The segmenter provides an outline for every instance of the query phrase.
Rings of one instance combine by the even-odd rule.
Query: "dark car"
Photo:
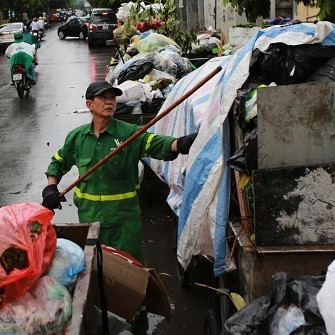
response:
[[[79,37],[79,39],[84,40],[85,40],[87,36],[88,26],[88,18],[77,18],[75,17],[66,23],[62,25],[58,28],[58,35],[60,39],[64,39],[67,37]]]
[[[96,41],[105,41],[113,39],[113,31],[117,26],[117,20],[115,12],[109,8],[94,8],[92,11],[89,23],[88,32],[88,41],[89,47],[92,47]]]

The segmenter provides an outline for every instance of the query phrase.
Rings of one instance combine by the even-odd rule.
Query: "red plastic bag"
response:
[[[24,202],[5,206],[0,209],[0,308],[6,303],[14,300],[24,295],[39,278],[49,266],[54,256],[57,238],[56,234],[51,222],[54,213],[43,206],[39,204],[30,202]]]

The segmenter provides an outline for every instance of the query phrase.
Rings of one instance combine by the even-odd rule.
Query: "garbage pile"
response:
[[[0,235],[2,243],[0,249],[0,334],[57,334],[62,332],[72,314],[72,292],[78,273],[85,269],[85,258],[83,250],[76,244],[69,240],[63,239],[57,239],[55,231],[51,224],[53,213],[40,204],[25,202],[2,207],[0,211]]]
[[[178,80],[193,70],[192,65],[187,57],[183,57],[181,48],[174,40],[156,31],[165,23],[160,20],[153,18],[149,20],[145,19],[136,23],[134,27],[126,30],[123,24],[114,30],[114,37],[118,45],[118,58],[112,58],[109,67],[109,72],[105,78],[110,84],[117,85],[124,91],[124,95],[117,99],[116,115],[125,114],[135,114],[150,113],[155,114],[158,112],[170,91]],[[124,21],[133,5],[133,3],[122,4],[117,13],[117,17],[120,22]],[[153,10],[159,10],[163,4],[150,5]],[[147,7],[143,4],[144,9]]]
[[[212,27],[208,27],[207,32],[202,33],[197,35],[197,43],[193,43],[192,45],[192,49],[190,53],[190,57],[194,54],[198,54],[196,55],[202,54],[203,56],[207,56],[211,55],[216,56],[218,55],[221,41],[220,40],[220,35],[215,32],[214,31]]]
[[[133,50],[135,47],[139,53],[129,59],[124,63],[119,61],[118,65],[109,70],[106,80],[112,84],[117,85],[123,90],[124,94],[117,101],[116,115],[121,114],[126,114],[157,113],[174,85],[180,78],[192,70],[190,61],[186,58],[182,57],[182,53],[179,47],[175,42],[163,35],[153,32],[136,43],[136,36],[132,38],[133,43],[128,46]],[[136,92],[131,91],[136,87]]]
[[[187,268],[193,255],[204,253],[214,258],[214,272],[217,277],[225,272],[230,258],[227,250],[226,231],[229,221],[230,186],[228,160],[231,168],[247,173],[257,168],[257,156],[255,152],[257,140],[257,90],[253,90],[262,85],[285,85],[315,80],[331,80],[333,60],[335,48],[335,29],[333,23],[322,21],[315,23],[306,23],[283,26],[276,25],[259,31],[248,43],[233,55],[213,58],[178,81],[164,103],[162,109],[180,98],[187,88],[191,87],[220,65],[223,69],[195,93],[177,107],[167,120],[157,122],[149,131],[177,137],[197,131],[198,135],[187,157],[179,157],[172,162],[157,162],[146,157],[145,162],[169,185],[170,191],[167,202],[178,218],[178,244],[177,257],[183,268]],[[243,132],[245,144],[240,153],[231,154],[228,120],[227,116],[234,114]],[[324,71],[324,66],[331,70]]]

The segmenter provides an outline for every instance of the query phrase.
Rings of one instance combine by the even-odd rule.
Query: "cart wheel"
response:
[[[218,311],[214,309],[208,309],[206,313],[204,323],[204,335],[220,335],[221,333],[221,326],[220,317]]]

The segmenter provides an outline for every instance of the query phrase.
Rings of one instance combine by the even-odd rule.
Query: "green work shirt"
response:
[[[103,243],[131,253],[141,261],[141,248],[137,245],[142,243],[142,228],[140,218],[140,209],[137,191],[139,187],[138,166],[139,160],[145,156],[163,160],[174,160],[178,154],[171,151],[171,144],[176,138],[144,132],[128,145],[76,186],[74,193],[74,202],[78,209],[79,222],[83,223],[100,222],[102,227],[100,237]],[[64,146],[54,155],[46,173],[47,176],[56,176],[59,182],[63,175],[69,171],[73,165],[77,165],[80,177],[132,135],[138,131],[140,127],[113,118],[104,132],[97,138],[94,133],[92,123],[81,126],[73,130],[67,135]]]

